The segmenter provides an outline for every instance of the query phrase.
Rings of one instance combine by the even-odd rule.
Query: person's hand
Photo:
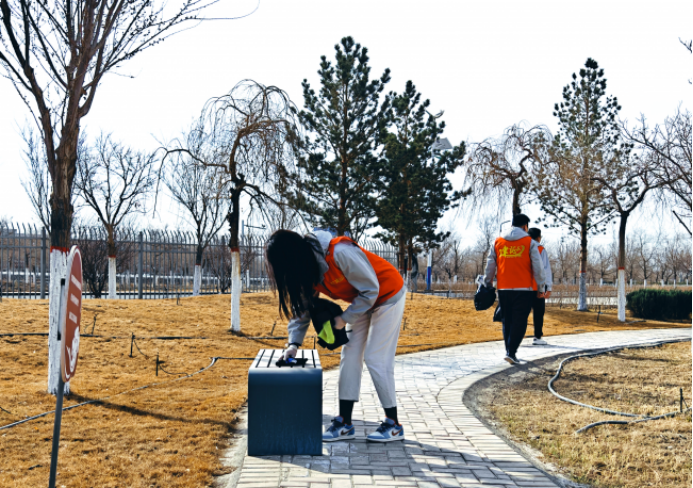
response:
[[[298,347],[294,344],[292,344],[285,350],[281,358],[285,360],[285,362],[289,358],[295,358],[296,356]]]
[[[545,298],[545,293],[539,292],[537,292],[537,298]]]
[[[340,330],[344,328],[347,324],[341,316],[338,316],[334,318],[335,322],[334,328],[338,330]]]
[[[549,298],[550,298],[552,292],[549,290],[544,293],[544,297],[548,299]]]

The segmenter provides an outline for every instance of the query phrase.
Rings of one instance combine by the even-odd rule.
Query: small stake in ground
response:
[[[51,462],[49,477],[49,488],[55,488],[63,404],[64,386],[75,374],[79,348],[82,294],[82,265],[81,254],[77,246],[73,246],[68,257],[67,264],[68,276],[66,284],[66,279],[61,279],[61,289],[59,314],[60,326],[58,330],[58,339],[61,343],[61,373],[59,377],[55,414],[54,432],[52,442]]]
[[[128,357],[132,358],[133,356],[133,348],[135,337],[134,333],[132,333],[131,342],[130,356]]]

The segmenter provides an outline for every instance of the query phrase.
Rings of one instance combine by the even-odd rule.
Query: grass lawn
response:
[[[276,300],[271,293],[243,294],[241,317],[244,337],[228,333],[230,321],[229,295],[165,300],[88,300],[83,304],[82,333],[91,332],[96,317],[95,333],[109,338],[82,337],[77,372],[64,406],[109,396],[100,403],[69,410],[63,416],[58,485],[100,487],[182,487],[211,485],[215,476],[225,472],[217,456],[226,445],[238,410],[246,400],[247,361],[221,361],[203,373],[177,381],[180,375],[155,374],[155,355],[165,362],[162,367],[171,372],[195,372],[210,364],[211,356],[254,357],[261,348],[282,348],[285,339],[251,339],[247,337],[269,336],[275,322],[274,336],[286,336],[286,324],[278,320]],[[475,312],[472,302],[416,295],[408,300],[398,353],[404,353],[453,345],[503,339],[499,325],[491,321],[493,311]],[[46,393],[47,341],[45,336],[0,336],[0,426],[53,409],[56,399]],[[46,486],[48,476],[54,415],[50,415],[0,432],[0,487]],[[614,316],[589,313],[548,309],[545,330],[547,335],[603,330],[666,327],[673,324],[654,322],[619,324]],[[3,300],[0,304],[0,333],[47,332],[47,300]],[[196,340],[146,340],[147,336],[196,336]],[[338,365],[338,356],[322,356],[325,370]],[[130,357],[130,335],[138,336],[134,357]],[[127,390],[156,382],[161,383],[132,393]]]
[[[601,425],[580,434],[574,432],[587,424],[604,420],[632,420],[626,417],[616,417],[560,401],[547,391],[547,382],[555,373],[559,360],[549,360],[527,368],[532,374],[518,374],[484,385],[489,389],[478,398],[478,405],[485,416],[513,440],[532,447],[538,451],[541,460],[556,467],[562,474],[578,482],[604,488],[635,487],[689,488],[691,484],[691,413],[672,418],[627,425]],[[685,342],[654,348],[625,350],[591,358],[582,358],[565,364],[560,378],[552,385],[558,393],[582,403],[618,411],[653,416],[679,410],[679,388],[683,387],[685,401],[691,406],[691,342]]]

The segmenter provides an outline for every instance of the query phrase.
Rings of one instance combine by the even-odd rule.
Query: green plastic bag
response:
[[[328,344],[332,344],[335,342],[335,338],[330,321],[327,321],[323,324],[321,332],[317,336]]]

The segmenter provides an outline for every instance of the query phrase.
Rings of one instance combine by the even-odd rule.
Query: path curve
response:
[[[465,391],[474,383],[488,376],[512,367],[503,361],[504,347],[502,340],[397,356],[395,364],[399,418],[405,429],[406,441],[386,444],[367,443],[364,436],[376,429],[382,414],[370,376],[364,370],[361,401],[355,405],[353,417],[357,435],[357,440],[323,445],[323,456],[295,456],[251,457],[245,455],[243,438],[223,459],[230,466],[240,469],[218,481],[218,485],[230,488],[352,488],[368,486],[423,488],[512,487],[557,487],[554,481],[481,423],[461,401]],[[531,338],[524,341],[517,355],[522,359],[533,360],[573,352],[691,338],[691,328],[612,331],[547,337],[548,346],[530,346]],[[332,413],[337,411],[337,370],[324,373],[324,423],[328,424]]]

